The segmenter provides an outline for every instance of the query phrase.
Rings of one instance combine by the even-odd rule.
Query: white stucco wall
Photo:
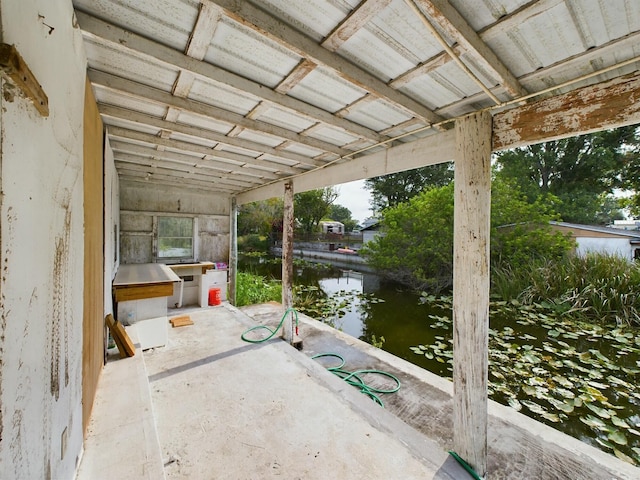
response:
[[[603,238],[577,237],[576,240],[577,244],[576,253],[579,255],[584,255],[590,252],[594,252],[620,256],[629,260],[633,260],[633,249],[628,238]]]
[[[82,407],[81,402],[83,286],[83,110],[86,62],[80,32],[74,25],[71,0],[0,0],[3,42],[15,45],[48,96],[50,113],[48,118],[41,117],[32,104],[4,84],[1,97],[1,165],[2,201],[0,219],[0,243],[2,276],[0,282],[0,479],[69,479],[73,477],[82,446]]]

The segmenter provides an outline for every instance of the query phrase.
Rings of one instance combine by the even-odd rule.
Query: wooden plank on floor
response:
[[[183,315],[185,316],[180,316],[170,319],[170,322],[174,328],[177,327],[185,326],[189,325],[193,325],[194,323],[188,315]]]

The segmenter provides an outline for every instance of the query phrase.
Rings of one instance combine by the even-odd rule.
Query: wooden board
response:
[[[114,319],[112,314],[108,314],[105,319],[108,327],[120,353],[120,358],[130,357],[135,355],[135,347],[133,343],[122,325]]]
[[[174,282],[161,284],[158,283],[146,285],[135,285],[114,287],[115,302],[119,302],[136,300],[160,297],[169,297],[173,295],[174,287]]]
[[[174,328],[177,327],[185,326],[189,325],[193,325],[194,323],[187,314],[183,316],[180,316],[170,319],[170,322]]]
[[[84,116],[83,180],[84,202],[84,267],[82,292],[83,298],[82,378],[83,430],[87,429],[101,371],[104,364],[106,330],[103,319],[105,314],[104,301],[104,250],[103,213],[104,208],[103,191],[103,126],[91,86],[87,81],[85,85]]]

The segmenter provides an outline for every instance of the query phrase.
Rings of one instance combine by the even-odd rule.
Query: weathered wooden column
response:
[[[293,283],[293,243],[294,221],[294,202],[293,181],[285,182],[284,199],[283,227],[282,244],[282,303],[285,311],[293,306],[293,295],[292,291]],[[283,324],[283,339],[289,343],[293,343],[293,315],[288,315]]]
[[[489,268],[491,176],[490,166],[491,150],[492,118],[488,112],[479,112],[456,121],[455,185],[454,208],[453,339],[454,343],[453,372],[454,394],[454,451],[475,469],[479,475],[486,478],[487,471],[488,375]]]
[[[237,228],[237,223],[238,209],[236,197],[231,197],[230,214],[230,239],[229,262],[229,300],[232,305],[236,305],[237,270],[237,266],[238,252],[237,247],[238,243]]]

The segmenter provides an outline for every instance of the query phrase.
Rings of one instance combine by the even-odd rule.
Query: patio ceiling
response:
[[[328,165],[350,169],[350,163],[432,135],[448,136],[452,119],[489,107],[501,112],[525,103],[516,100],[539,92],[548,97],[638,71],[640,63],[640,3],[636,0],[449,0],[211,0],[74,0],[78,23],[82,30],[88,59],[88,73],[110,141],[121,181],[174,185],[255,199],[266,198],[270,191],[261,187],[304,175],[326,175]],[[403,169],[429,163],[427,158],[403,165]],[[251,196],[246,192],[265,192]]]

